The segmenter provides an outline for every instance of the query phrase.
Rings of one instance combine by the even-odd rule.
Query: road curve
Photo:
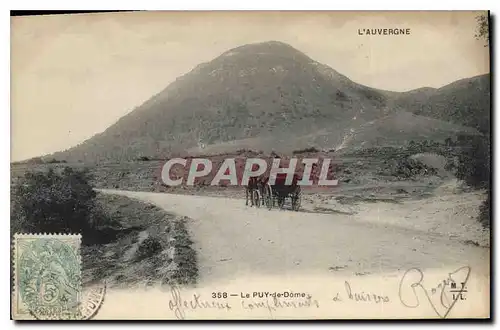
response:
[[[245,206],[244,200],[213,197],[113,190],[99,190],[105,193],[122,195],[154,204],[172,213],[186,216],[191,219],[188,225],[198,254],[200,282],[204,284],[214,281],[242,277],[250,274],[288,276],[304,274],[328,274],[340,272],[346,275],[382,273],[405,270],[414,267],[425,269],[437,269],[444,266],[459,267],[466,264],[479,271],[489,273],[489,249],[466,244],[442,235],[400,227],[385,223],[367,222],[357,214],[326,214],[265,209]],[[383,213],[379,205],[374,204],[368,216],[376,217]]]

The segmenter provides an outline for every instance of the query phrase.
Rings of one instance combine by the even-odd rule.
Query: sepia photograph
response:
[[[11,152],[10,156],[11,320],[245,320],[490,319],[491,201],[491,134],[490,11],[143,11],[10,16],[11,42]]]

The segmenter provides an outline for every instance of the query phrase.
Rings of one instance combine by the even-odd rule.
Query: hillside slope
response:
[[[335,139],[341,139],[347,122],[355,118],[360,124],[382,116],[386,110],[387,96],[374,89],[356,84],[334,70],[311,59],[291,46],[278,42],[267,42],[242,46],[224,53],[210,62],[202,64],[176,81],[106,130],[67,152],[55,154],[57,158],[93,160],[133,158],[142,155],[155,156],[183,150],[203,144],[215,144],[240,139],[308,134],[326,127],[335,130]]]
[[[345,145],[354,132],[362,132],[355,145],[364,143],[377,144],[401,140],[436,139],[442,140],[462,130],[461,125],[477,128],[484,132],[489,123],[489,74],[458,81],[439,89],[427,88],[401,93],[378,90],[355,83],[331,68],[315,61],[287,44],[272,41],[246,45],[229,50],[211,61],[200,65],[174,82],[103,132],[75,147],[50,156],[69,161],[116,161],[137,159],[142,156],[164,158],[171,154],[188,151],[192,153],[225,152],[245,148],[257,150],[287,152],[311,146],[332,149]],[[409,118],[407,111],[418,116]],[[430,122],[427,117],[437,119]]]
[[[472,135],[480,134],[476,129],[433,118],[418,115],[405,111],[399,111],[370,122],[369,122],[351,131],[346,137],[340,148],[366,147],[387,146],[400,146],[411,141],[432,141],[445,142],[446,138],[452,138],[461,133],[466,133]]]
[[[466,126],[475,128],[484,133],[489,133],[490,119],[490,75],[487,74],[459,80],[438,89],[424,88],[408,92],[402,94],[391,102],[391,107],[398,109],[403,109],[418,115],[426,116]]]

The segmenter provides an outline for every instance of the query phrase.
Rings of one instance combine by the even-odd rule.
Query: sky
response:
[[[438,88],[459,79],[489,73],[489,55],[483,41],[475,39],[476,25],[475,17],[481,12],[190,12],[137,12],[19,17],[11,17],[11,160],[16,161],[69,148],[104,130],[172,82],[201,63],[210,61],[227,50],[246,44],[274,40],[285,42],[317,61],[328,65],[357,83],[385,90],[405,91],[426,86]],[[410,35],[373,36],[359,35],[357,29],[394,28],[410,29]]]

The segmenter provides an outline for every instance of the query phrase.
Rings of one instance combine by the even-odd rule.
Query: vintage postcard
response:
[[[490,176],[491,110],[489,28],[489,11],[382,12],[356,11],[261,12],[155,12],[151,11],[11,17],[11,157],[12,319],[143,320],[220,320],[419,319],[490,318]]]

